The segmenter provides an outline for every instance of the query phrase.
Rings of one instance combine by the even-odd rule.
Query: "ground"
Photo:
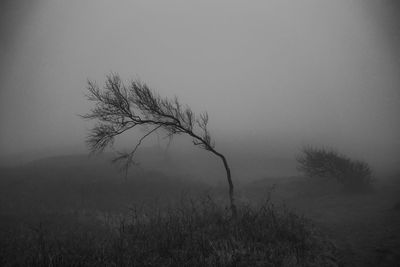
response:
[[[49,160],[11,169],[0,170],[0,234],[6,236],[22,227],[35,236],[38,228],[45,220],[38,215],[43,213],[51,219],[51,224],[56,226],[61,223],[65,226],[67,220],[84,219],[90,214],[110,215],[121,212],[133,203],[151,203],[155,205],[164,204],[166,199],[181,196],[183,191],[187,195],[194,196],[204,192],[213,194],[216,199],[227,199],[227,191],[224,183],[217,189],[201,183],[201,181],[194,182],[162,172],[139,170],[135,173],[135,178],[125,180],[117,176],[115,170],[101,162],[93,161],[87,162],[85,157],[73,157]],[[333,243],[337,251],[336,255],[338,266],[400,266],[400,175],[391,174],[376,175],[372,189],[368,192],[358,193],[349,192],[334,180],[324,179],[315,179],[299,176],[290,176],[263,178],[249,182],[243,182],[236,188],[238,203],[256,203],[269,197],[276,206],[284,205],[295,212],[311,220]],[[16,240],[23,240],[22,236],[15,236]],[[59,213],[59,217],[53,215]]]
[[[339,261],[345,266],[400,266],[400,188],[399,177],[394,176],[374,182],[374,187],[370,192],[360,193],[347,192],[339,185],[331,181],[324,180],[320,181],[313,179],[298,177],[267,179],[246,187],[243,194],[247,194],[252,198],[259,198],[264,192],[269,191],[273,200],[277,203],[282,203],[311,219],[333,241],[339,252]]]

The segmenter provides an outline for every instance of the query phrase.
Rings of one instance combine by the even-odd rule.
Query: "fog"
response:
[[[77,116],[88,112],[90,106],[84,95],[87,79],[103,83],[106,75],[112,72],[119,73],[124,80],[140,79],[162,95],[172,97],[176,95],[196,111],[209,113],[211,134],[222,149],[232,146],[250,150],[264,150],[290,157],[304,144],[329,146],[367,160],[379,167],[385,164],[394,167],[400,155],[400,50],[400,26],[397,14],[399,5],[393,1],[327,1],[316,0],[298,1],[97,1],[59,1],[47,0],[29,1],[2,1],[0,8],[1,21],[0,66],[0,154],[2,158],[27,156],[31,159],[48,155],[87,152],[84,141],[92,124]]]
[[[0,266],[364,266],[400,266],[400,1],[396,0],[198,0],[0,0]],[[107,110],[93,111],[94,103],[87,100],[88,79],[103,87],[107,76],[118,73],[125,84],[138,78],[162,97],[178,97],[183,105],[187,104],[198,115],[208,111],[211,142],[201,122],[192,126],[190,113],[176,115],[178,120],[167,121],[171,129],[134,128],[118,137],[113,147],[99,154],[89,154],[90,144],[101,144],[97,138],[87,139],[97,121],[84,120],[81,115],[90,113],[102,118]],[[135,166],[123,155],[117,165],[111,162],[121,151],[134,152]],[[174,137],[170,143],[166,135],[177,129],[189,134]],[[196,147],[190,135],[200,137]],[[113,134],[104,129],[97,136]],[[124,127],[133,125],[133,117]],[[153,133],[142,142],[141,137]]]

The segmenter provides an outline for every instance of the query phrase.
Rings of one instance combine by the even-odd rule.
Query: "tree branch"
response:
[[[135,146],[131,152],[127,153],[120,153],[120,156],[117,157],[112,160],[113,163],[117,163],[123,160],[125,160],[126,161],[122,164],[122,168],[121,168],[124,172],[125,173],[125,177],[127,177],[129,166],[132,164],[134,164],[133,159],[133,157],[135,153],[141,144],[144,139],[153,133],[161,127],[163,126],[161,124],[150,131],[140,138],[138,142]]]

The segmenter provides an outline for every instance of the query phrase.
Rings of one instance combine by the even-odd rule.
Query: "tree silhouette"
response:
[[[354,160],[331,149],[321,148],[314,148],[310,146],[306,146],[301,150],[301,154],[297,157],[298,169],[306,175],[310,177],[325,177],[334,178],[338,181],[346,186],[347,188],[355,191],[369,189],[372,181],[372,170],[368,163],[358,160]]]
[[[88,81],[88,90],[87,99],[96,103],[89,113],[81,116],[86,119],[93,119],[98,122],[91,130],[86,140],[90,150],[92,153],[103,152],[106,147],[113,145],[115,137],[129,130],[136,128],[141,128],[145,130],[145,134],[140,138],[137,143],[130,152],[118,152],[118,156],[112,161],[121,163],[126,174],[130,165],[134,163],[133,156],[144,139],[159,130],[164,130],[167,136],[171,138],[176,135],[183,134],[190,135],[193,139],[193,144],[211,152],[222,160],[226,173],[227,180],[229,187],[230,208],[233,216],[237,214],[234,198],[234,186],[231,177],[230,168],[224,155],[215,150],[215,144],[211,137],[207,127],[209,118],[207,113],[202,113],[197,117],[188,105],[183,106],[179,101],[177,97],[173,99],[163,98],[158,95],[145,84],[139,81],[132,81],[127,87],[116,73],[107,76],[104,88],[100,89],[96,82]]]

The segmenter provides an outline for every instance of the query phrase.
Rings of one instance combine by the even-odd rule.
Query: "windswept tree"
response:
[[[134,163],[133,156],[144,139],[161,130],[170,138],[176,135],[185,134],[193,138],[193,144],[212,153],[221,159],[225,169],[229,190],[230,207],[233,216],[236,216],[236,208],[234,200],[234,186],[231,177],[230,169],[225,156],[215,149],[215,144],[211,137],[207,127],[209,118],[207,113],[203,113],[197,116],[189,106],[181,104],[176,96],[175,99],[163,98],[150,89],[146,84],[139,81],[132,81],[128,86],[123,83],[118,75],[114,74],[107,76],[104,87],[100,88],[95,82],[88,81],[88,90],[87,99],[94,102],[94,106],[89,113],[82,116],[83,118],[96,120],[97,124],[92,128],[87,138],[87,143],[92,153],[103,152],[105,148],[113,145],[115,137],[127,131],[139,128],[144,129],[144,134],[132,148],[129,152],[118,152],[118,156],[112,161],[121,163],[126,172],[130,165]]]

